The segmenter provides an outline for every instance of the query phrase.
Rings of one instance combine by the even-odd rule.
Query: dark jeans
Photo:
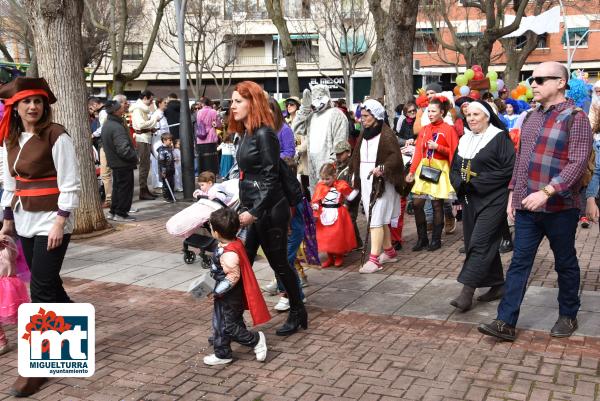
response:
[[[174,191],[174,172],[170,173],[167,173],[166,177],[162,177],[162,188],[163,198],[167,200],[174,200],[174,198],[171,192],[172,191]],[[170,186],[171,191],[168,190]],[[167,181],[169,186],[169,187],[167,185]]]
[[[270,265],[274,272],[277,279],[283,286],[288,296],[290,303],[290,307],[292,311],[302,310],[304,307],[301,298],[299,289],[297,272],[293,266],[288,262],[287,249],[288,240],[287,236],[288,228],[288,222],[290,218],[290,210],[289,205],[286,199],[282,198],[274,207],[269,210],[259,219],[249,226],[245,247],[250,261],[253,264],[259,246],[261,246]]]
[[[243,293],[243,285],[241,279],[233,288],[221,297],[214,296],[213,327],[213,345],[216,357],[223,359],[231,359],[232,355],[231,344],[232,340],[248,347],[254,347],[258,344],[259,338],[258,333],[248,330],[243,319],[244,306]]]
[[[132,205],[134,186],[134,173],[133,169],[127,168],[121,169],[113,169],[113,183],[112,200],[110,209],[110,213],[123,217],[127,217]]]
[[[554,213],[545,213],[517,210],[515,220],[515,232],[513,257],[507,272],[505,286],[505,293],[498,308],[498,318],[510,325],[515,326],[518,320],[520,307],[527,287],[527,283],[539,245],[545,235],[548,239],[555,258],[555,269],[558,275],[558,284],[559,288],[558,299],[560,315],[575,318],[580,306],[579,292],[580,278],[580,272],[575,247],[575,237],[579,216],[579,209],[571,209]]]
[[[207,171],[212,171],[217,177],[219,174],[219,161],[216,143],[208,143],[206,144],[196,144],[196,148],[198,164],[198,174]]]
[[[61,246],[50,251],[47,250],[48,236],[36,236],[32,238],[19,237],[21,241],[25,258],[30,268],[31,274],[31,281],[30,285],[31,299],[32,303],[68,303],[72,302],[64,289],[62,281],[60,277],[60,272],[71,235],[65,233]]]
[[[296,205],[296,210],[294,215],[290,221],[290,233],[288,234],[287,247],[288,262],[295,272],[301,298],[304,300],[305,296],[303,292],[301,281],[299,277],[298,272],[295,268],[295,263],[298,251],[304,238],[305,229],[303,215],[304,206],[302,201]],[[284,287],[278,279],[278,289],[280,292],[284,292]]]

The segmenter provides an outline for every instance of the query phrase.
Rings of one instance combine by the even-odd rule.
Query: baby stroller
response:
[[[205,196],[200,196],[197,202],[173,216],[166,224],[167,231],[171,234],[180,237],[184,237],[183,246],[183,259],[186,264],[193,264],[199,256],[202,268],[206,269],[210,268],[211,262],[209,254],[213,252],[217,246],[217,241],[212,237],[208,223],[211,213],[223,207],[229,207],[237,210],[239,206],[239,196],[234,192],[230,200],[226,203],[217,198],[210,199]],[[237,190],[237,180],[231,180],[232,182],[227,186]],[[200,250],[197,254],[189,248],[196,248]]]

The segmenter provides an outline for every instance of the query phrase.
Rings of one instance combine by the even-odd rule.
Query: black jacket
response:
[[[165,110],[164,115],[169,125],[176,124],[180,123],[180,110],[181,104],[179,100],[172,100],[169,101]],[[180,135],[179,130],[180,124],[175,126],[169,127],[169,130],[174,139],[178,139]]]
[[[175,161],[172,148],[161,145],[157,150],[158,165],[160,169],[160,174],[173,175],[175,172]]]
[[[279,156],[280,152],[280,145],[276,134],[272,128],[264,126],[259,128],[252,134],[245,133],[239,143],[237,158],[240,174],[239,190],[242,207],[249,211],[253,216],[259,219],[268,211],[286,197],[281,182],[281,175],[280,171],[282,163]]]
[[[416,135],[414,135],[413,128],[414,124],[414,120],[410,123],[405,119],[404,119],[401,125],[400,131],[397,133],[398,141],[401,147],[405,145],[406,141],[409,139],[416,139]]]
[[[105,152],[108,166],[113,169],[128,168],[135,169],[138,161],[138,157],[131,138],[121,118],[111,114],[109,114],[106,121],[103,126],[101,131],[101,135],[104,152]]]

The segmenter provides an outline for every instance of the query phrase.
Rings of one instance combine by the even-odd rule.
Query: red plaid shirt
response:
[[[572,114],[575,107],[571,99],[544,110],[540,107],[530,112],[522,127],[520,148],[517,154],[512,178],[508,188],[513,191],[512,205],[517,209],[522,209],[521,205],[524,198],[530,194],[540,190],[550,183],[557,193],[549,199],[544,208],[536,211],[543,212],[556,212],[572,208],[580,208],[579,200],[580,180],[586,168],[592,145],[592,130],[588,119],[583,111]],[[568,129],[570,119],[574,119],[570,131]]]

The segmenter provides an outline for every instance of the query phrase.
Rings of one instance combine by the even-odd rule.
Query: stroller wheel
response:
[[[185,263],[188,264],[193,264],[196,259],[196,256],[194,252],[188,250],[184,250],[184,253],[183,258]]]

